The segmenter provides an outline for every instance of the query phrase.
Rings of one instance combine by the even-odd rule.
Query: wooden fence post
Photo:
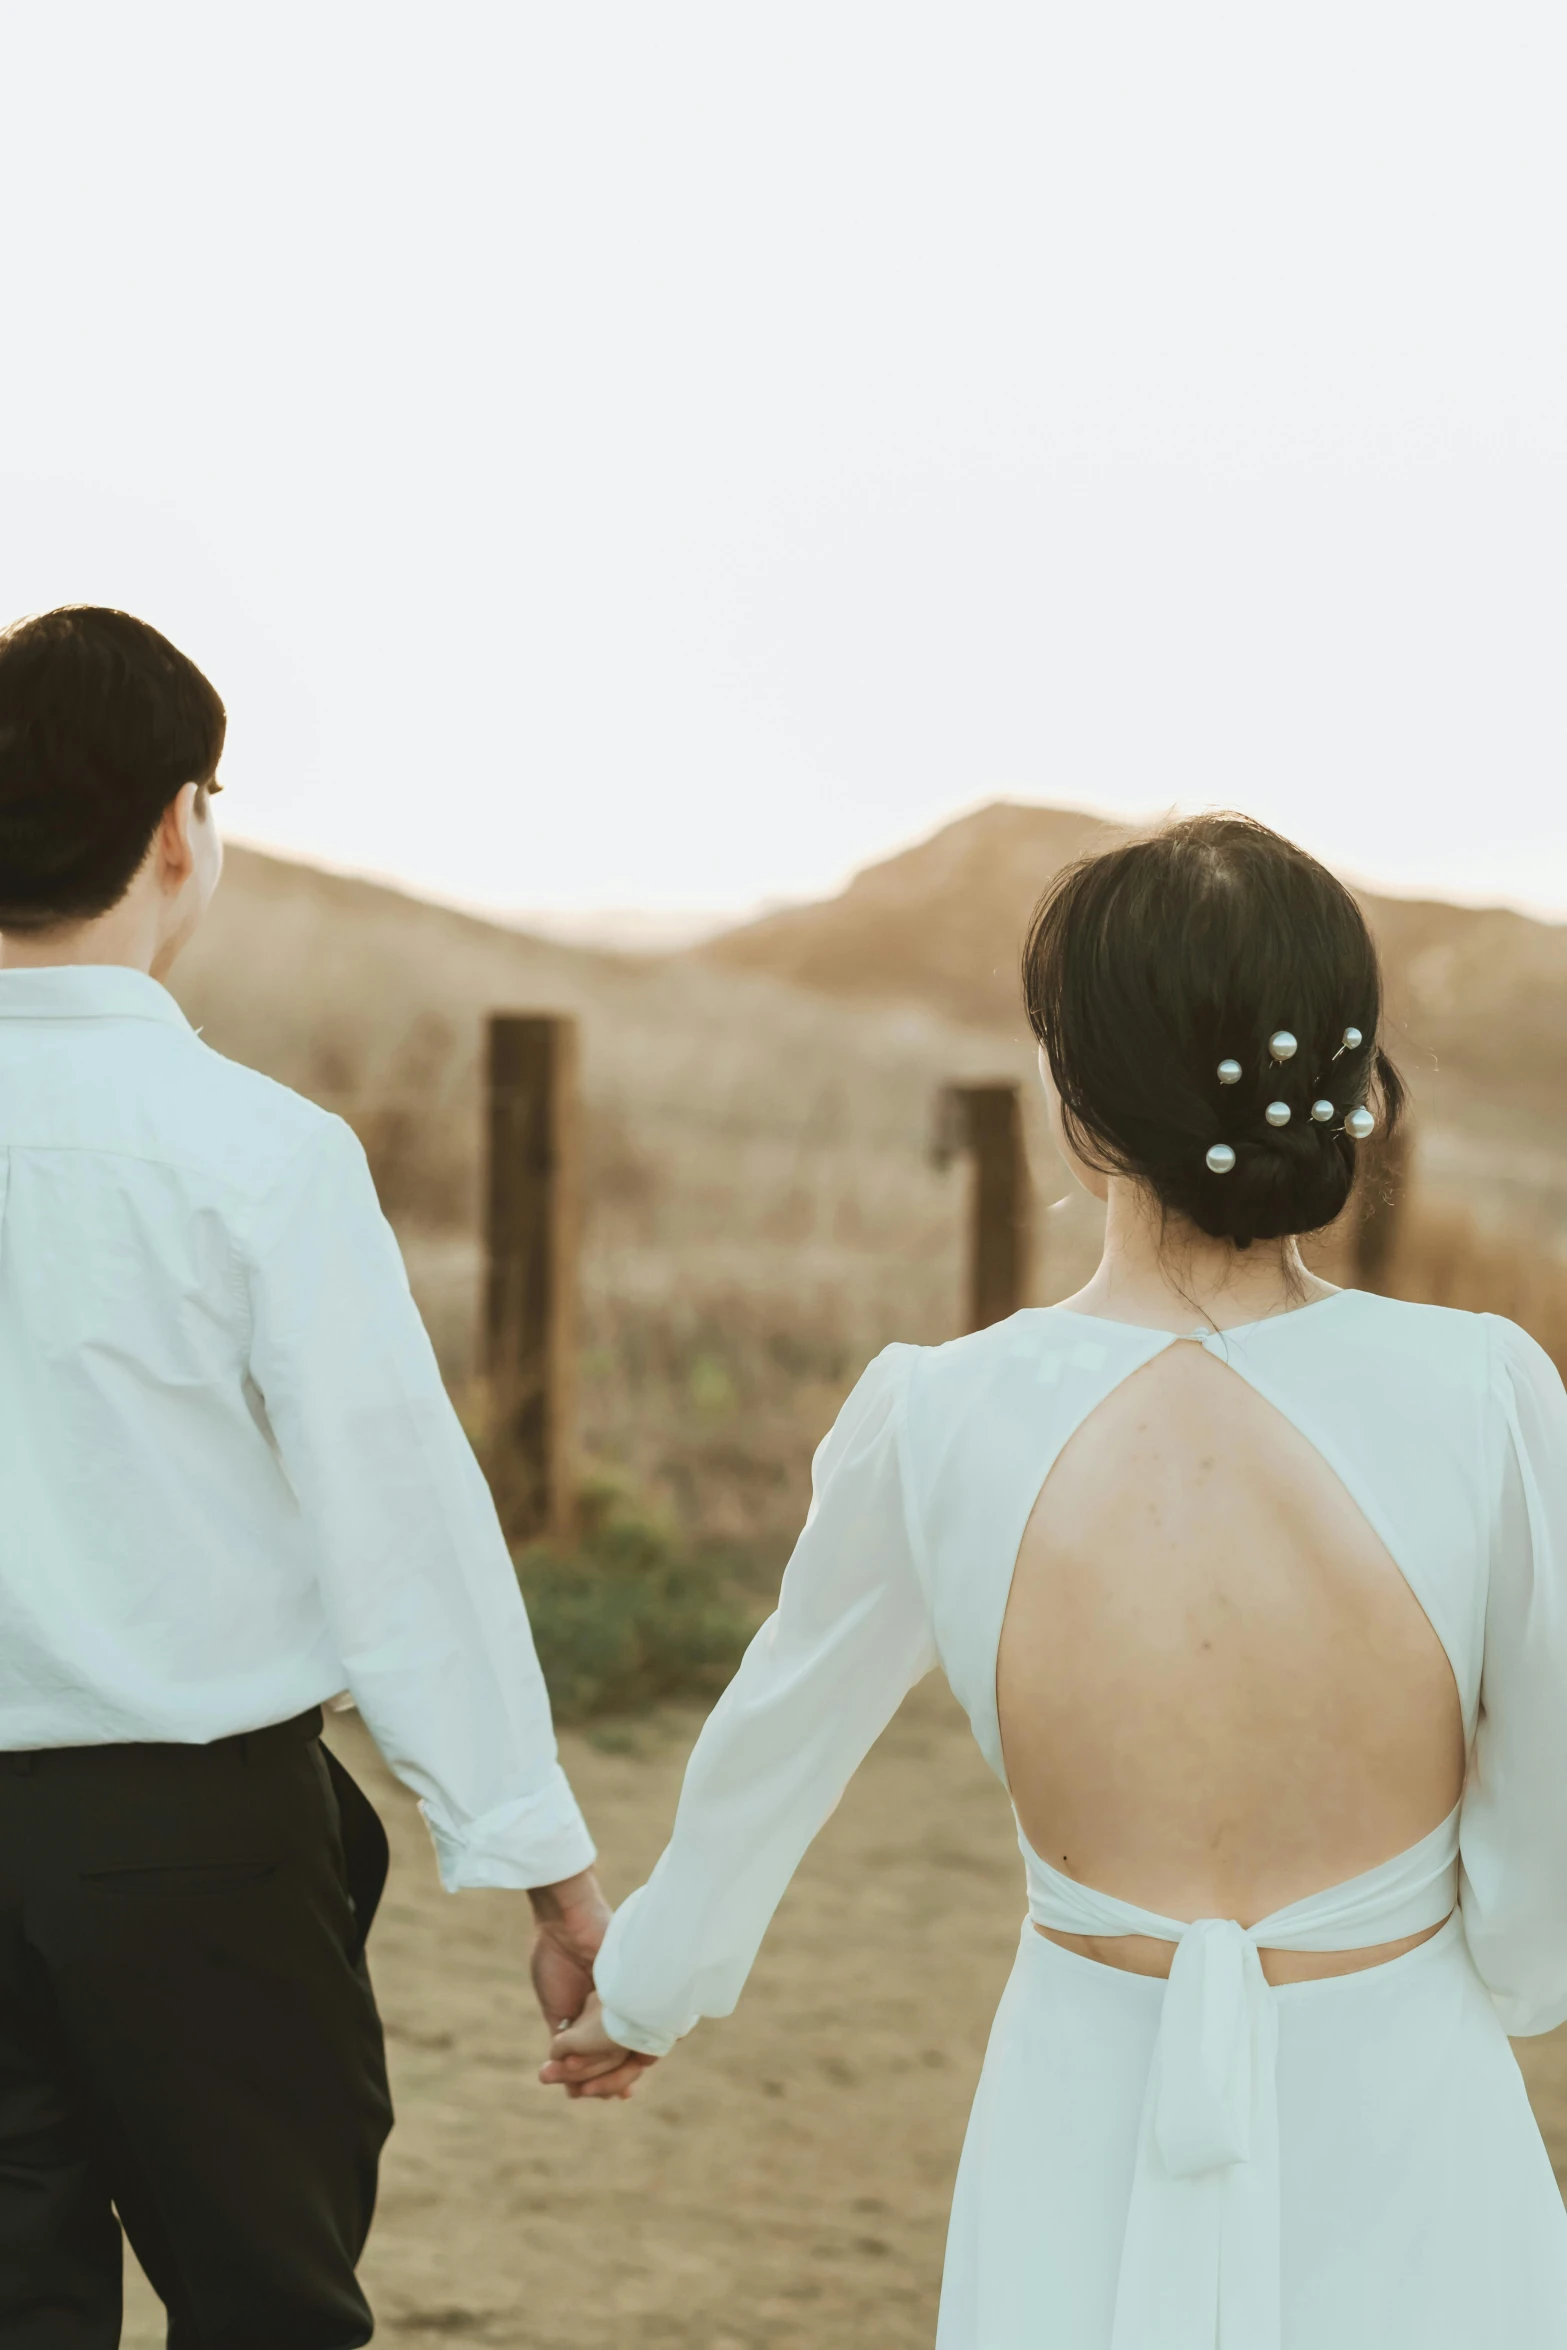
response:
[[[973,1162],[969,1192],[966,1330],[979,1330],[1007,1317],[1027,1303],[1032,1269],[1033,1203],[1019,1084],[1006,1083],[946,1085],[938,1097],[934,1160],[941,1166],[963,1153]]]
[[[486,1366],[491,1388],[504,1517],[512,1540],[549,1537],[567,1543],[575,1536],[575,1390],[577,1343],[578,1145],[577,1023],[567,1015],[491,1014],[487,1034]]]

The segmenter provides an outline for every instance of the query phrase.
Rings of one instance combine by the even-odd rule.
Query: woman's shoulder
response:
[[[1032,1421],[1056,1404],[1067,1410],[1088,1391],[1107,1391],[1169,1343],[1166,1334],[1052,1308],[1026,1308],[993,1325],[934,1346],[902,1349],[909,1404],[916,1417],[955,1426],[971,1415],[988,1416],[1004,1406],[1023,1411]]]
[[[1499,1317],[1345,1288],[1296,1310],[1217,1334],[1210,1347],[1289,1384],[1302,1377],[1312,1385],[1387,1379],[1400,1387],[1471,1396],[1521,1350],[1539,1356],[1534,1341]],[[897,1348],[910,1395],[944,1411],[997,1398],[1002,1392],[1054,1390],[1063,1402],[1085,1390],[1106,1390],[1177,1340],[1175,1333],[1051,1308],[1027,1308],[987,1328],[933,1347]]]
[[[1383,1296],[1377,1293],[1348,1290],[1338,1293],[1350,1309],[1357,1345],[1374,1347],[1379,1341],[1413,1360],[1488,1368],[1493,1374],[1510,1366],[1533,1368],[1550,1365],[1550,1358],[1536,1340],[1517,1323],[1497,1313]]]
[[[1434,1429],[1450,1411],[1465,1415],[1481,1405],[1496,1376],[1497,1351],[1494,1318],[1458,1308],[1346,1288],[1295,1313],[1283,1315],[1238,1334],[1244,1353],[1256,1371],[1288,1388],[1338,1396],[1346,1407],[1381,1419],[1383,1401],[1390,1412],[1423,1414]]]
[[[1063,1306],[1024,1308],[997,1323],[934,1346],[907,1349],[918,1361],[919,1375],[940,1382],[982,1381],[1000,1370],[1044,1364],[1095,1371],[1113,1361],[1152,1351],[1165,1342],[1167,1334],[1079,1313]]]
[[[1473,1401],[1478,1390],[1516,1376],[1556,1376],[1548,1356],[1520,1326],[1496,1315],[1345,1288],[1299,1309],[1220,1335],[1261,1374],[1361,1388],[1385,1379],[1401,1390]],[[1173,1342],[1173,1333],[1086,1315],[1062,1307],[1026,1308],[984,1329],[933,1346],[891,1345],[870,1369],[873,1386],[895,1386],[910,1403],[945,1417],[1013,1395],[1029,1396],[1036,1411],[1050,1390],[1065,1404],[1085,1390],[1107,1390]]]
[[[1004,1369],[1048,1365],[1047,1377],[1061,1370],[1095,1371],[1157,1352],[1184,1334],[1080,1313],[1066,1307],[1026,1308],[991,1326],[935,1346],[887,1348],[887,1355],[905,1357],[907,1368],[930,1380],[955,1383],[982,1380]],[[1346,1288],[1260,1321],[1215,1334],[1217,1338],[1282,1347],[1317,1340],[1337,1347],[1352,1338],[1357,1347],[1378,1344],[1436,1350],[1449,1355],[1483,1353],[1499,1329],[1523,1341],[1525,1334],[1497,1316]],[[1192,1335],[1200,1335],[1200,1316],[1194,1312]]]
[[[1357,1334],[1363,1338],[1381,1336],[1392,1344],[1404,1343],[1416,1347],[1434,1347],[1450,1352],[1484,1352],[1490,1341],[1487,1327],[1496,1317],[1443,1304],[1400,1298],[1348,1287],[1324,1302],[1353,1316]]]

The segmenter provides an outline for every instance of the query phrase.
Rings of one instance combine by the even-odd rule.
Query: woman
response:
[[[1104,1262],[1077,1296],[934,1350],[891,1346],[867,1369],[816,1459],[814,1504],[770,1620],[696,1745],[669,1850],[615,1920],[596,1969],[602,2004],[557,2038],[545,2075],[580,2093],[619,2094],[701,2016],[731,2011],[781,1891],[850,1774],[914,1680],[939,1661],[1016,1810],[1031,1913],[993,2031],[956,2185],[938,2336],[940,2350],[1514,2350],[1567,2344],[1567,2221],[1504,2034],[1548,2030],[1567,2012],[1567,1399],[1547,1357],[1508,1322],[1334,1289],[1305,1271],[1296,1238],[1329,1224],[1349,1199],[1358,1138],[1397,1118],[1402,1090],[1376,1042],[1381,992],[1374,948],[1350,894],[1299,849],[1243,818],[1204,817],[1090,860],[1059,878],[1034,919],[1024,967],[1057,1143],[1107,1209]]]

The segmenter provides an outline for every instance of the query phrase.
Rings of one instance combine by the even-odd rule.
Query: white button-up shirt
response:
[[[0,970],[0,1751],[139,1740],[203,1743],[287,1719],[348,1688],[393,1771],[420,1795],[447,1887],[555,1882],[588,1866],[593,1848],[556,1755],[548,1704],[524,1608],[487,1489],[447,1398],[357,1140],[340,1120],[203,1045],[161,985],[124,967]]]

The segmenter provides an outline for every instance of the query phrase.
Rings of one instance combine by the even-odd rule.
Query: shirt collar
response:
[[[66,965],[0,969],[0,1019],[137,1019],[157,1021],[190,1030],[184,1014],[168,990],[145,973],[118,965]]]

